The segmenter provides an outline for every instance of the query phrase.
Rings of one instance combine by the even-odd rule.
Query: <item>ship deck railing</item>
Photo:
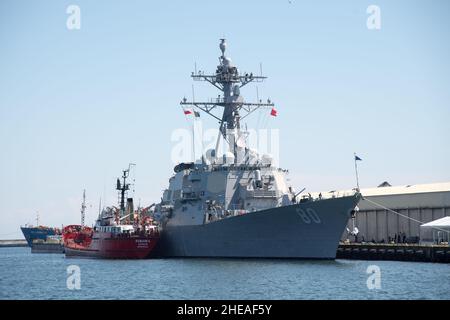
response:
[[[310,196],[308,195],[304,195],[300,198],[300,202],[315,201],[338,198],[347,197],[355,195],[355,192],[345,192],[329,191],[331,192],[323,193],[314,193]]]

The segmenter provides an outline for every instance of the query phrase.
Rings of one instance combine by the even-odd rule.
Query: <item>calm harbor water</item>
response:
[[[128,260],[98,260],[67,258],[60,254],[31,254],[29,248],[0,248],[0,299],[450,299],[450,264],[377,261],[355,261],[347,260],[323,261],[231,259],[163,259],[132,261]],[[381,270],[381,289],[368,289],[367,280],[370,275],[366,273],[369,265],[377,265]],[[80,290],[67,289],[67,268],[71,265],[79,266],[80,273]]]

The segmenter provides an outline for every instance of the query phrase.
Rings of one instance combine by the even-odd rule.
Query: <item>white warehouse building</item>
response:
[[[415,242],[419,241],[421,224],[430,222],[450,215],[450,182],[440,183],[399,186],[392,186],[388,183],[384,181],[380,186],[375,188],[361,189],[361,193],[366,200],[361,200],[356,211],[355,218],[349,220],[347,227],[342,236],[343,241],[347,239],[354,241],[355,237],[348,232],[353,230],[353,222],[359,231],[357,240],[362,241],[388,242],[389,238],[400,237],[402,243],[405,238],[409,242]],[[346,191],[333,191],[320,194],[323,198],[327,198],[331,196],[338,196],[352,192],[350,189]],[[394,212],[382,208],[377,205],[393,210]],[[314,197],[319,196],[315,192]]]
[[[450,182],[442,183],[427,184],[400,186],[390,186],[386,181],[377,188],[361,189],[361,193],[366,200],[362,199],[358,205],[359,211],[356,212],[355,225],[359,229],[358,240],[382,242],[401,234],[401,242],[406,237],[409,243],[419,239],[420,235],[420,226],[421,224],[430,222],[450,215]],[[355,238],[345,231],[342,237],[343,240]],[[347,226],[349,230],[353,230],[353,223],[351,218]],[[395,211],[395,212],[381,208],[379,205]]]

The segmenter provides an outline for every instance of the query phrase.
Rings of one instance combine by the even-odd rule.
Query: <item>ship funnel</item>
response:
[[[133,198],[127,198],[126,210],[126,214],[130,214],[134,212]]]

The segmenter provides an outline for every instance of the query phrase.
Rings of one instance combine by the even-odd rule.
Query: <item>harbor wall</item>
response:
[[[14,239],[12,240],[0,240],[0,248],[3,247],[28,247],[28,245],[25,239]]]
[[[431,262],[442,263],[450,263],[450,246],[432,245],[421,245],[399,244],[363,244],[355,243],[353,244],[340,244],[337,251],[336,258],[339,259],[367,260],[378,260],[401,261]]]

